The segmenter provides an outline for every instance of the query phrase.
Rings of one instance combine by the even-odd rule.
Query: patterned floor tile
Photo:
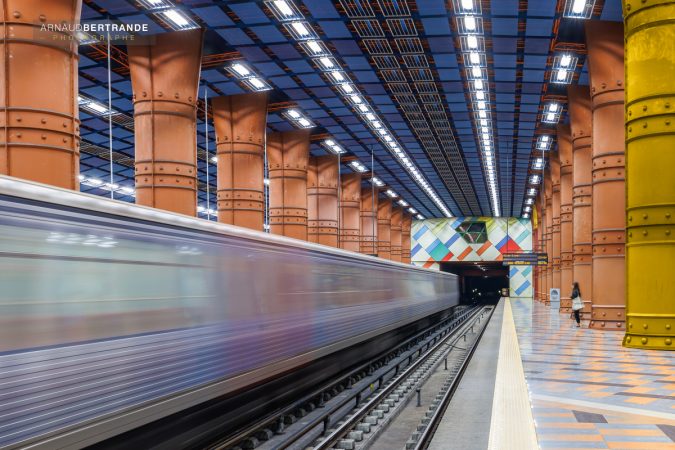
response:
[[[675,353],[627,349],[621,346],[622,333],[600,331],[575,327],[571,320],[541,304],[524,298],[511,301],[525,375],[530,394],[540,449],[601,448],[626,449],[675,450],[675,358]]]

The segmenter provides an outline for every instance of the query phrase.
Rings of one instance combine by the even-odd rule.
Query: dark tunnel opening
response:
[[[486,303],[494,303],[503,295],[508,295],[509,283],[509,274],[508,267],[499,262],[448,262],[441,263],[440,270],[446,272],[452,273],[460,276],[460,283],[461,301],[464,303],[471,303],[475,302]]]

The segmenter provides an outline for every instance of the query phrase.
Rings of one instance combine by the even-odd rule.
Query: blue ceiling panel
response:
[[[287,42],[286,38],[279,30],[276,26],[272,25],[264,25],[262,26],[254,26],[250,28],[258,37],[263,43],[272,43]]]
[[[329,0],[313,0],[304,2],[310,12],[312,17],[316,19],[336,19],[340,17],[339,13],[337,11],[333,5],[333,2]]]
[[[254,24],[268,23],[271,21],[258,5],[257,2],[250,2],[248,3],[230,3],[228,6],[232,11],[236,13],[240,20],[244,23],[249,25]]]
[[[253,41],[247,36],[245,32],[237,28],[229,28],[225,29],[219,29],[215,31],[229,44],[234,46],[239,45],[253,44]]]
[[[289,44],[275,44],[273,45],[269,45],[268,47],[279,59],[284,60],[301,60],[302,56],[293,45]],[[301,62],[305,62],[304,60]]]
[[[207,6],[209,7],[197,8],[193,9],[194,13],[210,26],[215,27],[231,26],[235,24],[223,11],[220,7],[216,6]]]
[[[329,39],[351,38],[352,36],[350,32],[346,26],[342,21],[335,20],[333,21],[319,21],[318,23],[321,28]]]
[[[512,36],[517,34],[518,28],[518,20],[515,18],[494,18],[491,20],[492,26],[492,33],[496,35],[503,35]]]

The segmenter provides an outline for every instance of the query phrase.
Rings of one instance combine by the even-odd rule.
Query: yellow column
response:
[[[655,1],[623,0],[625,23],[626,132],[627,246],[626,252],[627,296],[626,309],[627,327],[623,346],[654,349],[673,349],[675,334],[675,278],[672,271],[675,266],[675,180],[672,175],[675,164],[675,41],[675,1],[661,0]]]

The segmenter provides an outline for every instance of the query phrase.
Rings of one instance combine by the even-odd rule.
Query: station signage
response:
[[[522,253],[507,253],[503,254],[503,265],[507,266],[514,265],[518,266],[527,265],[548,265],[548,257],[547,253],[524,252]]]

